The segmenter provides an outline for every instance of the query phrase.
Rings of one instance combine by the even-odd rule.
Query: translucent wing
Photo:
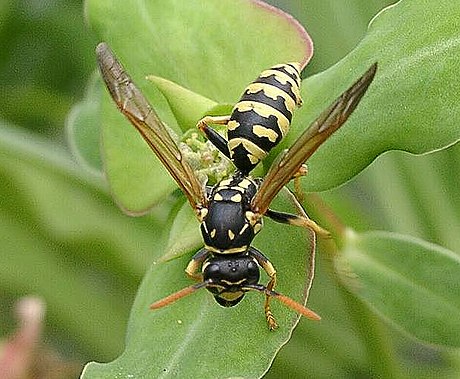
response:
[[[101,42],[96,49],[97,59],[102,77],[113,99],[120,110],[128,119],[138,131],[172,176],[188,199],[191,205],[196,209],[206,205],[206,197],[204,189],[190,166],[186,161],[166,128],[146,99],[130,78],[107,44]]]
[[[372,81],[374,77],[377,67],[377,63],[374,63],[359,80],[358,80],[335,101],[329,108],[325,110],[295,142],[289,149],[280,155],[270,168],[252,202],[252,209],[259,214],[264,214],[267,210],[271,202],[276,195],[294,176],[305,162],[329,136],[341,127],[356,107]]]

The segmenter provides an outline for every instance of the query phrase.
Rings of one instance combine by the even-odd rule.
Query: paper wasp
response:
[[[202,288],[208,289],[220,305],[227,307],[237,305],[247,291],[257,291],[266,295],[264,310],[269,329],[275,329],[277,325],[270,309],[270,298],[275,298],[302,315],[313,320],[321,319],[316,313],[290,298],[275,291],[276,270],[263,253],[251,246],[252,240],[262,227],[262,217],[267,216],[275,221],[317,230],[321,230],[314,222],[303,216],[279,212],[269,209],[269,205],[281,189],[298,174],[303,164],[325,140],[343,124],[356,107],[372,81],[377,68],[376,64],[372,65],[364,75],[347,90],[310,125],[288,150],[281,153],[263,179],[254,179],[247,174],[264,157],[258,156],[251,161],[237,161],[232,144],[236,137],[230,137],[228,142],[207,126],[207,121],[216,122],[215,118],[204,118],[198,125],[225,154],[234,161],[237,169],[234,174],[211,187],[206,187],[201,184],[164,125],[148,102],[130,78],[107,45],[101,42],[96,49],[97,59],[102,76],[113,99],[120,110],[135,127],[175,180],[193,208],[199,221],[205,246],[193,256],[185,271],[187,275],[198,282],[152,304],[151,309],[161,308]],[[266,286],[259,283],[259,267],[263,268],[270,279]],[[244,135],[254,119],[246,118],[246,124],[241,123],[236,129]],[[293,65],[281,65],[281,70],[288,68],[292,76],[299,70]],[[218,123],[229,124],[234,114],[217,119]],[[243,149],[241,156],[247,156],[255,150]],[[300,105],[300,95],[295,95],[295,103]],[[268,90],[257,88],[255,92],[263,91],[266,95]]]

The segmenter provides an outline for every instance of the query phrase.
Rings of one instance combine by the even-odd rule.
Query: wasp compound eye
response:
[[[260,275],[259,270],[259,268],[256,262],[252,261],[249,261],[247,265],[247,273],[246,277],[248,285],[249,284],[254,284],[258,283]]]

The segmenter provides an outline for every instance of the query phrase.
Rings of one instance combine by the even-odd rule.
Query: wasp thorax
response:
[[[246,216],[247,213],[250,208],[250,203],[257,189],[256,185],[252,180],[237,174],[227,179],[222,181],[215,187],[211,193],[206,215],[202,219],[201,229],[206,248],[212,251],[222,254],[232,254],[241,252],[245,252],[250,245],[254,236],[257,231],[255,227]]]

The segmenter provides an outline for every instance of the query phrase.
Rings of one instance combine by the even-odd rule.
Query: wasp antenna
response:
[[[312,320],[317,321],[321,320],[321,317],[316,313],[310,309],[301,304],[289,297],[269,289],[265,286],[260,284],[254,285],[245,285],[243,289],[258,291],[267,295],[268,296],[275,298],[280,301],[286,306],[290,308],[298,313],[303,316]]]
[[[317,321],[321,320],[321,317],[317,313],[288,297],[284,295],[280,294],[276,292],[267,290],[268,295],[273,297],[277,299],[283,303],[283,304],[292,309],[303,316],[312,320]]]
[[[206,287],[209,283],[208,281],[204,281],[184,288],[170,295],[151,304],[149,308],[152,310],[155,310],[167,306],[176,301],[182,298],[191,294],[197,290]]]

